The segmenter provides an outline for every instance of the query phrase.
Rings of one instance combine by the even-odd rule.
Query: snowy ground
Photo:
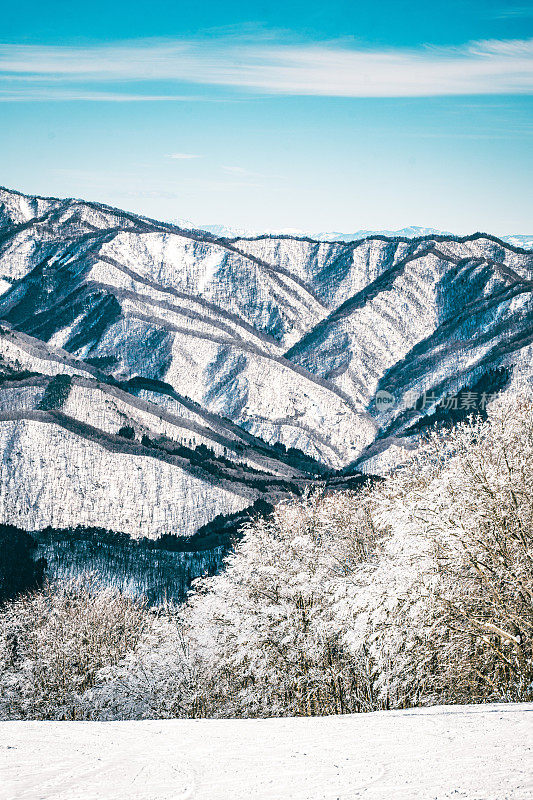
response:
[[[186,800],[351,800],[355,798],[403,800],[525,800],[533,797],[533,704],[449,707],[337,717],[254,720],[199,720],[95,723],[87,722],[0,722],[0,800]]]

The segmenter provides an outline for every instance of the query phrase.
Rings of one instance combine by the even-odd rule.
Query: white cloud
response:
[[[17,86],[2,90],[1,99],[24,99],[25,90],[27,99],[68,99],[57,94],[66,91],[78,99],[145,99],[137,84],[135,94],[129,95],[123,84],[128,81],[145,82],[147,89],[146,100],[174,99],[148,89],[161,81],[198,85],[230,87],[278,94],[359,97],[415,97],[419,96],[524,93],[533,93],[533,40],[495,40],[470,43],[462,47],[403,49],[362,49],[334,44],[298,45],[278,44],[262,39],[240,43],[234,37],[206,42],[145,40],[102,46],[49,46],[0,44],[0,74]],[[120,92],[105,90],[110,81],[121,85]],[[188,99],[186,95],[176,95],[176,100]],[[72,83],[84,85],[74,89]]]
[[[200,155],[185,153],[172,153],[167,156],[168,158],[180,160],[187,160],[201,158],[201,156]]]
[[[161,95],[106,91],[93,91],[89,89],[64,90],[53,87],[40,87],[36,88],[29,86],[25,88],[15,89],[0,87],[0,102],[19,102],[26,101],[43,102],[47,101],[62,102],[82,101],[105,102],[159,102],[163,101],[172,102],[187,102],[205,99],[186,95]]]

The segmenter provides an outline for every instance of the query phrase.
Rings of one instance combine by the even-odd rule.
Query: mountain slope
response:
[[[170,410],[133,394],[137,385],[120,384],[63,351],[5,327],[0,329],[0,449],[3,455],[0,465],[0,504],[5,520],[15,521],[25,528],[66,527],[76,524],[106,527],[139,536],[153,536],[169,532],[190,535],[218,514],[227,514],[246,508],[261,498],[282,499],[312,483],[313,462],[302,461],[304,472],[278,451],[227,421],[205,412],[164,385],[154,385],[152,394],[166,393],[174,401]]]
[[[304,282],[281,267],[272,267],[258,256],[245,256],[232,246],[191,238],[174,229],[139,219],[136,233],[130,233],[131,219],[126,215],[123,227],[117,227],[118,213],[89,206],[81,216],[113,227],[91,231],[72,231],[69,210],[52,211],[53,218],[37,219],[32,227],[7,229],[0,258],[0,270],[18,277],[0,299],[0,314],[19,330],[64,348],[82,358],[107,359],[110,374],[125,379],[138,375],[164,380],[206,408],[229,417],[255,435],[301,449],[339,467],[373,437],[373,426],[339,390],[283,358],[283,351],[327,314],[327,308]],[[325,440],[319,431],[324,427],[332,431]],[[14,270],[13,250],[20,253]],[[22,235],[25,246],[14,246]]]

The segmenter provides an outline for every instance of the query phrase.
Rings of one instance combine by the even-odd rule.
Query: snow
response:
[[[203,262],[204,273],[200,277],[198,281],[198,292],[202,294],[215,275],[218,269],[223,262],[224,257],[224,253],[213,252]]]
[[[154,537],[172,531],[178,535],[190,535],[220,513],[231,513],[249,506],[258,495],[237,483],[230,491],[196,477],[180,467],[154,458],[112,450],[105,446],[105,442],[92,441],[53,424],[34,420],[0,419],[0,451],[4,454],[0,466],[0,505],[4,519],[15,520],[27,530],[38,530],[50,525],[60,528],[75,524],[99,526],[126,533],[134,537],[147,536]]]
[[[531,741],[533,730],[533,703],[437,707],[394,712],[312,718],[280,718],[253,720],[186,720],[131,722],[0,722],[0,800],[227,800],[353,800],[526,800],[533,797],[533,763]]]

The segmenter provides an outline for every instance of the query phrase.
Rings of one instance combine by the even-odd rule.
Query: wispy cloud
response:
[[[168,158],[179,160],[187,160],[201,158],[200,155],[185,153],[172,153],[167,155]]]
[[[488,16],[493,19],[499,19],[503,20],[533,18],[533,5],[527,6],[504,7],[492,11]]]
[[[98,102],[187,102],[205,99],[193,96],[183,95],[138,94],[138,93],[106,91],[94,91],[89,88],[80,88],[73,90],[64,90],[54,87],[38,87],[26,86],[25,88],[11,89],[0,84],[0,102],[21,102],[25,101],[40,102],[54,101],[61,102],[83,101]]]
[[[182,92],[173,96],[153,90],[161,83],[170,83],[224,87],[272,94],[359,97],[416,97],[446,95],[488,95],[533,92],[533,40],[496,40],[473,42],[460,47],[404,49],[367,49],[331,44],[279,44],[261,39],[239,43],[234,37],[208,41],[135,41],[103,46],[49,46],[0,44],[0,74],[6,82],[5,88],[0,89],[0,99],[38,99],[177,100],[192,99]],[[128,93],[127,83],[134,81],[136,92]]]

